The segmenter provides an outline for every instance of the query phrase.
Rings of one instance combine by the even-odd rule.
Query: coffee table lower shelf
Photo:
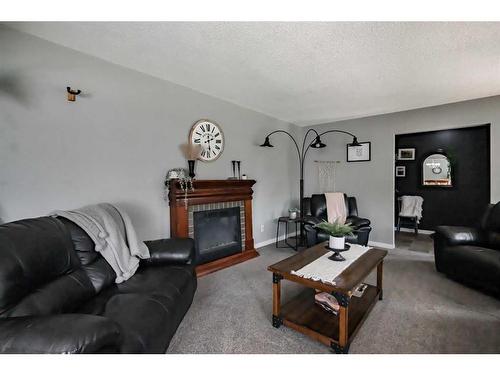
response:
[[[347,328],[348,345],[340,347],[339,340],[339,315],[335,315],[326,311],[314,303],[314,289],[308,288],[286,303],[281,306],[280,317],[283,325],[302,333],[330,347],[335,350],[339,348],[341,352],[347,352],[349,345],[366,317],[380,296],[379,290],[374,285],[369,285],[361,297],[351,297],[348,310]]]

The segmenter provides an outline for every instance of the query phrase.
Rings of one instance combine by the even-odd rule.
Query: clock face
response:
[[[221,155],[224,148],[224,138],[223,133],[219,125],[209,120],[200,120],[194,124],[189,135],[189,143],[196,145],[201,145],[201,153],[199,159],[203,161],[214,161]]]

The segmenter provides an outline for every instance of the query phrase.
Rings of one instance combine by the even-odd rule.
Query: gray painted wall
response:
[[[226,137],[226,148],[220,159],[213,163],[198,163],[198,178],[226,178],[230,173],[230,160],[239,159],[243,160],[243,172],[256,179],[254,207],[254,236],[257,243],[274,238],[275,231],[274,219],[285,212],[290,205],[297,205],[298,187],[298,169],[294,147],[286,137],[277,135],[272,138],[275,149],[262,149],[257,147],[266,132],[282,127],[298,134],[306,130],[218,99],[74,51],[28,35],[0,27],[0,218],[7,221],[47,214],[54,209],[67,209],[102,201],[118,202],[129,211],[142,237],[153,238],[169,235],[168,203],[163,200],[163,178],[168,169],[186,164],[177,146],[186,141],[191,124],[201,118],[209,118],[221,123]],[[350,138],[332,133],[324,138],[330,147],[323,150],[310,150],[306,166],[306,195],[317,191],[317,174],[312,160],[342,160],[337,172],[337,188],[357,197],[361,214],[372,219],[374,229],[371,240],[393,244],[393,143],[395,134],[491,123],[492,161],[491,202],[500,201],[500,155],[496,151],[500,145],[500,96],[478,100],[316,126],[317,131],[335,128],[348,130],[358,134],[360,141],[372,141],[372,161],[367,163],[345,163],[345,145]],[[65,100],[65,88],[68,84],[85,91],[75,104]],[[264,232],[260,232],[261,223],[265,226]]]
[[[256,180],[254,200],[254,239],[258,243],[275,237],[274,218],[284,213],[289,207],[291,198],[298,196],[297,169],[289,162],[295,150],[284,136],[272,139],[277,148],[267,151],[257,147],[267,132],[281,127],[301,132],[295,126],[215,98],[74,51],[28,35],[0,27],[0,217],[5,221],[44,215],[55,209],[68,209],[91,203],[106,201],[117,203],[126,208],[143,239],[169,236],[168,203],[163,200],[163,180],[168,168],[187,166],[178,146],[186,141],[190,127],[199,118],[213,119],[222,126],[226,139],[226,150],[216,162],[197,164],[197,177],[201,179],[224,179],[231,174],[230,160],[241,159],[243,173]],[[85,91],[74,104],[67,102],[65,91],[67,84]],[[264,233],[260,231],[261,223],[265,225]]]
[[[360,214],[372,220],[373,230],[370,240],[393,245],[394,152],[394,136],[397,134],[453,128],[491,123],[491,202],[500,201],[500,123],[500,96],[420,109],[320,125],[312,127],[319,132],[331,129],[347,130],[357,135],[360,141],[372,141],[372,162],[346,163],[346,144],[350,141],[349,137],[339,134],[326,134],[324,140],[328,147],[320,150],[311,150],[306,164],[305,191],[307,196],[318,191],[318,178],[314,160],[341,160],[337,172],[336,189],[357,197]]]

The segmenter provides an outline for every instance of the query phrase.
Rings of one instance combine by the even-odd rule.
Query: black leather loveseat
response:
[[[328,219],[326,202],[326,198],[324,194],[314,194],[309,198],[304,198],[304,219],[305,223],[304,227],[306,231],[308,247],[328,240],[329,236],[325,233],[315,228],[314,225]],[[367,246],[369,239],[369,235],[371,231],[370,220],[358,216],[357,202],[355,197],[349,197],[344,193],[347,214],[346,223],[350,224],[354,230],[353,234],[346,237],[346,242]]]
[[[434,248],[436,269],[453,279],[484,290],[500,297],[500,202],[495,205],[490,205],[485,213],[481,222],[476,228],[449,226],[440,226],[436,228],[434,236]]]
[[[135,275],[124,283],[115,284],[115,273],[100,254],[94,251],[94,244],[84,231],[70,221],[49,217],[40,217],[0,225],[0,353],[165,353],[172,337],[191,304],[197,284],[194,268],[190,263],[193,255],[193,241],[189,239],[175,239],[151,241],[146,242],[152,257],[141,264]]]

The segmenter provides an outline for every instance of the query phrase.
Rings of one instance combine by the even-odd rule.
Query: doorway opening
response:
[[[426,252],[432,250],[432,239],[429,237],[437,226],[443,225],[458,226],[476,226],[490,201],[491,177],[490,124],[477,126],[399,134],[395,134],[394,213],[395,243],[397,247]]]

